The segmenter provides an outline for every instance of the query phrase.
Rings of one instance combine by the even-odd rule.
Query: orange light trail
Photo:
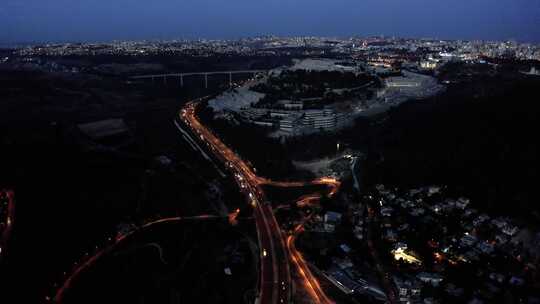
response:
[[[254,170],[207,128],[200,123],[196,116],[195,112],[198,102],[189,102],[181,112],[180,117],[191,129],[196,136],[207,143],[207,144],[216,155],[220,159],[231,168],[235,168],[239,175],[238,177],[240,185],[244,182],[251,186],[248,187],[254,190],[255,195],[263,196],[262,192],[261,185],[270,185],[280,187],[301,187],[309,185],[327,185],[330,189],[328,196],[333,196],[338,190],[340,186],[340,182],[336,179],[331,177],[324,177],[316,179],[310,182],[291,182],[275,181],[255,175]],[[287,246],[279,244],[283,242],[283,238],[279,236],[280,241],[274,242],[270,240],[270,246],[283,246],[301,275],[304,279],[304,284],[309,292],[310,296],[314,299],[316,303],[335,303],[326,296],[317,279],[312,273],[301,255],[296,249],[294,245],[294,236],[287,238]],[[262,222],[266,225],[269,223],[276,223],[265,228],[270,233],[276,235],[281,235],[279,227],[272,212],[266,213],[265,210],[258,201],[252,199],[251,203],[256,209],[255,216],[263,218]],[[304,197],[298,202],[300,205],[309,204],[320,199],[320,195],[309,195]],[[294,233],[298,233],[301,229],[297,229]],[[261,294],[265,290],[261,286]],[[264,263],[261,266],[264,273]],[[261,295],[263,301],[267,298]],[[272,267],[276,272],[276,265]],[[257,225],[258,230],[262,229]],[[272,291],[275,293],[275,286]],[[271,257],[275,257],[274,252]],[[263,273],[260,277],[264,277]]]
[[[334,302],[327,297],[320,285],[317,279],[311,272],[308,266],[300,252],[296,248],[294,242],[296,237],[299,233],[303,231],[303,223],[296,226],[294,230],[292,235],[287,238],[287,243],[288,249],[291,254],[291,258],[296,267],[298,271],[301,275],[303,280],[304,285],[313,299],[317,303],[333,304]]]
[[[163,218],[149,222],[133,230],[123,234],[118,235],[111,244],[99,250],[82,262],[77,263],[78,266],[72,271],[62,285],[56,292],[53,298],[53,303],[62,303],[66,293],[71,287],[73,283],[83,272],[97,263],[100,258],[117,248],[121,244],[123,243],[130,237],[141,231],[153,226],[163,223],[179,222],[183,220],[219,218],[218,216],[208,215],[199,215],[201,216],[183,217],[177,217]]]

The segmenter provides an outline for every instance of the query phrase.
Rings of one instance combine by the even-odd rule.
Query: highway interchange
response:
[[[275,181],[256,175],[253,169],[197,119],[196,108],[207,96],[187,103],[180,111],[179,121],[190,130],[188,134],[181,126],[177,124],[185,139],[194,144],[205,158],[209,158],[207,152],[214,157],[211,160],[219,171],[213,160],[219,161],[233,176],[240,190],[244,194],[249,205],[253,206],[253,215],[255,220],[260,253],[260,270],[256,303],[264,304],[291,303],[293,295],[293,281],[291,277],[291,264],[301,278],[300,286],[295,287],[305,289],[310,298],[310,302],[330,304],[335,302],[328,298],[321,287],[317,278],[311,271],[309,266],[293,243],[303,228],[303,224],[310,218],[304,218],[301,223],[288,233],[282,230],[276,219],[272,205],[265,198],[262,186],[269,185],[280,187],[299,187],[311,185],[327,185],[329,197],[339,190],[340,182],[333,178],[327,177],[319,178],[309,182],[283,182]],[[71,272],[65,274],[65,279],[56,289],[53,295],[45,297],[46,302],[63,303],[65,296],[79,276],[89,268],[95,266],[99,259],[115,250],[121,245],[141,232],[156,225],[187,220],[205,220],[219,218],[213,215],[199,215],[201,216],[163,218],[149,222],[109,240],[109,244],[101,248],[97,248],[94,253],[85,255],[81,261],[75,263]],[[307,195],[302,197],[296,202],[299,206],[318,203],[321,195]],[[236,210],[227,216],[230,222],[234,222],[240,210]],[[208,149],[203,149],[192,138],[200,143]]]
[[[208,147],[216,158],[225,164],[234,175],[236,181],[246,196],[249,202],[254,208],[254,214],[261,253],[260,293],[259,298],[259,303],[290,303],[292,298],[290,260],[303,278],[303,284],[314,303],[334,303],[325,294],[316,278],[311,272],[306,262],[294,246],[294,239],[301,229],[301,224],[286,238],[275,218],[271,204],[266,201],[261,185],[271,185],[281,187],[299,187],[312,184],[319,185],[326,185],[330,187],[329,195],[335,194],[341,184],[333,178],[320,178],[308,183],[302,182],[277,182],[256,175],[253,169],[198,120],[196,113],[197,106],[206,98],[202,98],[196,101],[189,102],[180,112],[180,120],[191,129],[194,135]],[[311,200],[316,201],[319,197],[307,197]],[[301,200],[306,202],[306,196]]]

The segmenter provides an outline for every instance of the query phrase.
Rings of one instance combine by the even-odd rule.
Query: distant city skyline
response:
[[[362,1],[344,0],[323,1],[319,0],[261,0],[257,1],[241,0],[222,1],[218,0],[186,0],[179,2],[171,0],[159,0],[151,3],[132,0],[101,1],[80,0],[76,2],[65,0],[40,1],[34,0],[5,0],[0,5],[0,44],[43,42],[104,42],[116,40],[134,40],[207,39],[233,39],[265,35],[288,36],[316,36],[341,37],[377,35],[418,38],[478,40],[513,40],[536,43],[540,42],[540,0],[476,0],[472,1],[458,0],[441,2],[424,0],[366,0]]]

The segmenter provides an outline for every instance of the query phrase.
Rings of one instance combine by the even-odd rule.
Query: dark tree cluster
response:
[[[367,74],[356,74],[351,72],[327,71],[312,71],[299,70],[295,71],[283,71],[279,77],[271,77],[267,83],[257,85],[253,89],[258,92],[267,94],[259,103],[261,105],[270,105],[279,100],[285,99],[296,100],[307,98],[311,98],[324,97],[331,89],[348,89],[363,86],[371,81],[375,81],[374,77]]]

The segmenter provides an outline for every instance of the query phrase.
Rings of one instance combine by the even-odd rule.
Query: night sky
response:
[[[141,39],[206,38],[235,38],[270,34],[287,36],[302,35],[332,36],[371,35],[380,35],[453,39],[475,39],[496,40],[515,39],[519,41],[540,42],[540,0],[314,0],[155,0],[151,1],[133,0],[0,0],[0,43],[58,41],[97,41]]]

